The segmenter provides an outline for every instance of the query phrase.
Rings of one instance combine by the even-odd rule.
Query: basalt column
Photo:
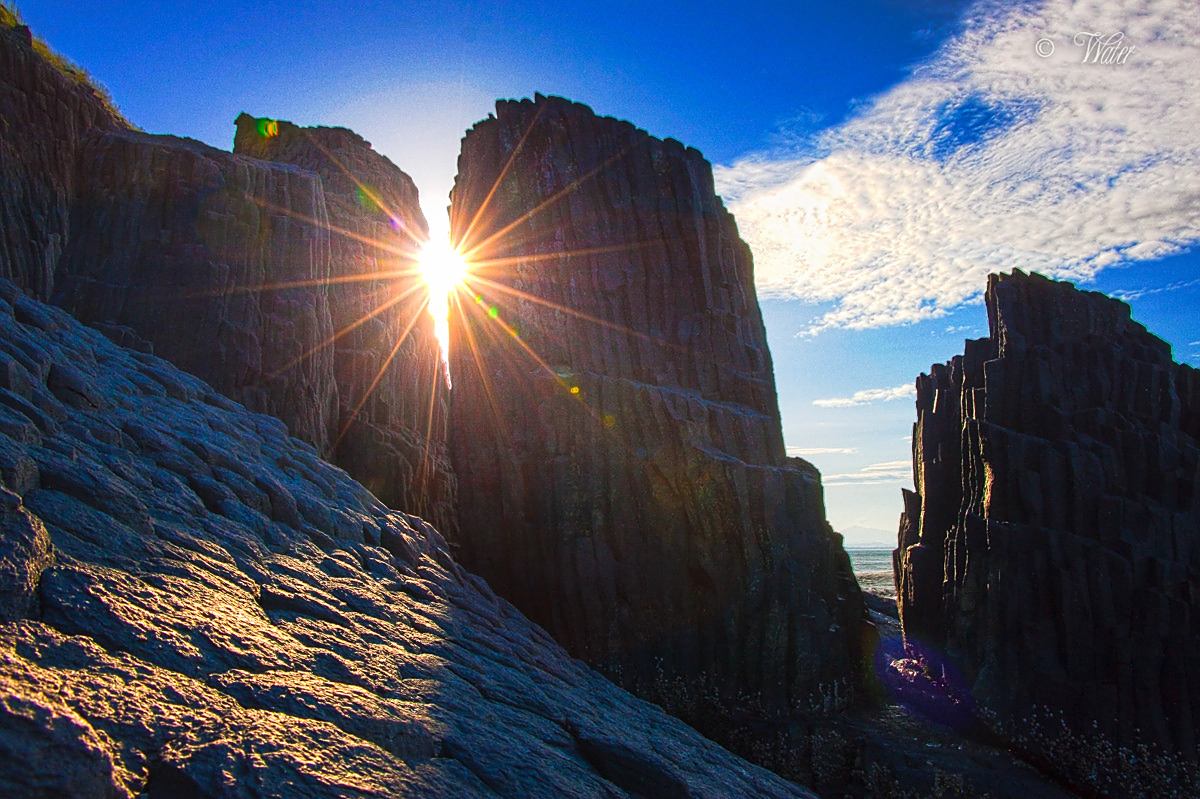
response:
[[[913,437],[915,494],[908,494],[896,558],[899,604],[906,640],[918,655],[951,661],[978,703],[990,710],[1021,745],[1041,750],[1047,761],[1085,782],[1100,768],[1112,769],[1122,780],[1141,768],[1139,779],[1157,779],[1171,761],[1149,757],[1137,746],[1196,760],[1200,697],[1195,681],[1200,659],[1200,373],[1172,361],[1171,348],[1132,320],[1127,304],[1037,276],[1018,273],[991,276],[986,296],[991,336],[967,343],[966,352],[917,380],[917,420]],[[1156,793],[1152,783],[1140,782],[1136,793]],[[1111,782],[1102,792],[1129,793]]]
[[[751,254],[713,188],[711,169],[700,153],[562,99],[538,97],[534,101],[504,102],[465,136],[453,195],[452,232],[478,263],[454,322],[451,454],[460,489],[458,551],[464,562],[579,656],[605,669],[620,682],[693,718],[735,706],[759,716],[846,699],[863,610],[840,540],[825,521],[819,473],[807,462],[785,456],[772,367],[754,287]]]

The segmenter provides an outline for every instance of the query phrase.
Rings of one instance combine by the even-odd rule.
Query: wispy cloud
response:
[[[831,327],[864,328],[908,323],[944,315],[955,306],[977,300],[989,272],[1017,267],[1084,281],[1112,264],[1156,258],[1183,249],[1200,238],[1200,69],[1195,68],[1200,14],[1150,0],[1051,1],[1043,4],[982,2],[965,17],[962,30],[905,81],[872,101],[851,121],[815,136],[806,146],[787,153],[756,154],[717,171],[718,182],[755,253],[757,279],[762,296],[832,303],[832,308],[812,324],[810,334]],[[1134,50],[1122,64],[1081,63],[1085,51],[1072,41],[1078,32],[1121,33]],[[1054,53],[1043,59],[1037,50],[1041,38],[1052,40]]]
[[[827,455],[845,455],[854,454],[858,451],[856,448],[834,447],[800,447],[788,446],[786,449],[786,455],[796,457],[805,457]]]
[[[1111,296],[1127,302],[1135,301],[1144,297],[1167,293],[1189,288],[1200,286],[1200,279],[1194,279],[1183,281],[1176,281],[1160,286],[1126,290],[1118,290],[1111,292]]]
[[[813,401],[813,405],[820,407],[833,408],[843,408],[899,400],[915,396],[915,387],[912,382],[894,387],[866,389],[854,392],[851,396],[819,399]]]
[[[823,475],[822,482],[824,486],[853,485],[865,485],[885,483],[910,482],[912,475],[912,465],[910,460],[897,460],[868,465],[856,472],[836,473]]]

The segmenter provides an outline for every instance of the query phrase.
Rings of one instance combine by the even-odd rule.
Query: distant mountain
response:
[[[844,544],[846,548],[895,548],[895,534],[883,529],[856,525],[840,529],[839,532],[844,536]]]

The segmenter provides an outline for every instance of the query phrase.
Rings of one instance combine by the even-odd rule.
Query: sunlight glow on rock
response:
[[[451,294],[460,285],[469,273],[468,262],[462,253],[451,245],[447,238],[434,236],[422,246],[418,259],[421,275],[427,287],[429,311],[435,322],[435,334],[438,340],[447,388],[451,387],[449,359],[449,319]]]

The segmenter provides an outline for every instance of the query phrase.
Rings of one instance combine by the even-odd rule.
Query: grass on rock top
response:
[[[55,51],[41,38],[32,36],[33,49],[48,63],[64,75],[79,85],[92,92],[107,109],[116,117],[128,123],[115,104],[108,90],[100,84],[84,69],[61,54]],[[0,1],[0,29],[10,29],[25,25],[15,3],[9,2]]]

